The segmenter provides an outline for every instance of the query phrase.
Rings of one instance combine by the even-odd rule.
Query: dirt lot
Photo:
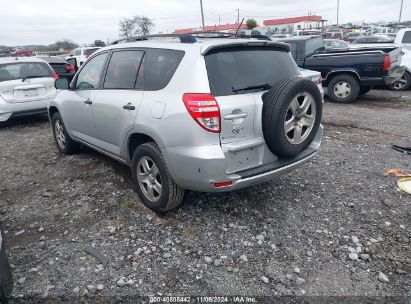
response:
[[[395,177],[383,176],[384,169],[401,168],[411,171],[411,157],[389,148],[392,143],[411,137],[411,92],[401,93],[373,91],[352,105],[325,104],[324,116],[325,136],[321,150],[314,160],[300,169],[277,180],[233,193],[216,195],[188,192],[183,206],[176,211],[160,217],[145,208],[131,189],[130,175],[127,168],[88,149],[69,157],[59,155],[54,145],[49,125],[45,117],[14,121],[9,127],[0,130],[0,217],[4,219],[11,263],[13,267],[15,287],[13,295],[16,302],[18,298],[74,300],[97,295],[101,299],[119,299],[123,296],[146,295],[273,295],[411,296],[410,215],[411,196],[397,189]],[[87,245],[94,246],[108,258],[109,262],[105,268],[93,257],[82,250]]]

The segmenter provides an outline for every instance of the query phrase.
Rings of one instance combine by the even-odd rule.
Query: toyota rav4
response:
[[[321,121],[323,100],[319,89],[313,81],[303,78],[290,54],[289,46],[282,43],[249,39],[205,39],[182,36],[166,39],[131,38],[100,49],[87,60],[69,85],[66,79],[57,79],[55,86],[62,90],[49,105],[49,115],[57,147],[62,154],[71,154],[77,152],[81,143],[130,166],[136,192],[143,203],[156,212],[165,212],[176,207],[182,202],[185,190],[212,192],[230,191],[265,182],[295,169],[312,158],[319,149],[323,132]]]

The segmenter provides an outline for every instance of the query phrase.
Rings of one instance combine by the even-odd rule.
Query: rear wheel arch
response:
[[[357,72],[355,71],[335,71],[333,72],[329,72],[331,73],[327,74],[324,84],[325,84],[325,87],[327,87],[331,80],[336,77],[342,75],[348,75],[354,77],[358,82],[360,85],[360,78]]]
[[[133,154],[136,148],[141,145],[148,142],[154,142],[158,144],[152,137],[146,134],[142,133],[134,133],[130,135],[127,142],[127,148],[128,156],[130,161],[132,160]]]

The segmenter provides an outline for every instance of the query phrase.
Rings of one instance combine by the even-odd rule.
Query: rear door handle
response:
[[[129,103],[125,105],[124,104],[123,109],[130,110],[135,110],[135,106],[130,103]]]
[[[92,105],[90,104],[92,104],[92,100],[88,98],[88,99],[83,102],[86,104]]]
[[[229,114],[224,116],[224,120],[231,120],[245,118],[248,116],[248,113],[244,112],[236,114]]]

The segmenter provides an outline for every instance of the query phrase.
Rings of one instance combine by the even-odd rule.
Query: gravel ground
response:
[[[0,217],[4,219],[11,263],[13,268],[15,285],[13,300],[26,299],[77,300],[96,296],[100,299],[119,299],[124,296],[147,295],[239,295],[265,296],[288,295],[325,296],[382,296],[411,297],[411,283],[410,230],[411,196],[397,189],[396,178],[383,175],[384,169],[401,168],[411,171],[411,157],[389,148],[392,143],[411,137],[411,92],[400,93],[383,91],[372,91],[352,105],[325,104],[324,115],[325,135],[321,151],[312,161],[296,171],[271,182],[232,193],[212,194],[188,192],[181,208],[164,216],[156,215],[142,205],[132,190],[129,169],[87,148],[75,156],[62,156],[57,153],[46,118],[35,118],[14,121],[9,127],[0,130]],[[109,259],[105,268],[92,256],[82,250],[87,246],[93,246]]]

